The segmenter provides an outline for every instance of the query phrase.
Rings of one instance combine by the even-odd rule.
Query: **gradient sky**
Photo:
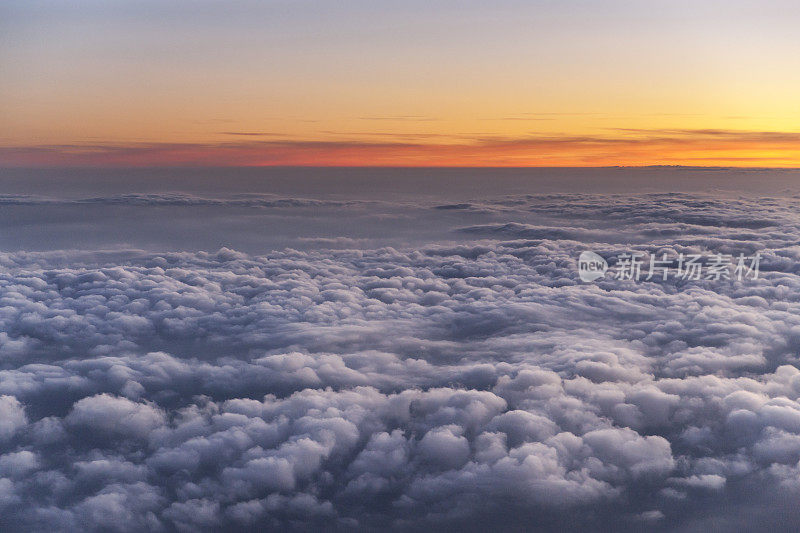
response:
[[[795,1],[475,1],[401,2],[355,1],[65,1],[6,0],[0,4],[0,165],[373,165],[538,166],[682,164],[687,165],[800,166],[800,5]]]

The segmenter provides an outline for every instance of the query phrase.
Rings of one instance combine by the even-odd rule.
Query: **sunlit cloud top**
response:
[[[567,166],[672,164],[800,167],[799,39],[800,5],[790,1],[627,1],[372,2],[276,1],[52,1],[10,0],[0,4],[0,165],[83,165],[136,166],[159,165],[328,165]]]

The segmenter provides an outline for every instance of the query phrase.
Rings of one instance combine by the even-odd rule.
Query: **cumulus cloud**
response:
[[[146,437],[155,429],[164,424],[164,414],[159,410],[149,405],[136,403],[124,398],[117,397],[106,394],[102,394],[81,399],[75,403],[71,411],[65,420],[68,424],[88,429],[101,434],[116,434],[129,437]],[[127,381],[122,390],[129,390]]]
[[[505,222],[452,226],[453,241],[431,243],[421,248],[355,248],[361,241],[342,239],[318,244],[352,245],[353,249],[281,250],[257,256],[226,248],[213,252],[21,252],[0,254],[0,525],[7,530],[172,531],[318,529],[522,528],[535,522],[542,529],[700,529],[709,515],[727,524],[723,505],[780,506],[789,525],[800,519],[778,496],[797,493],[800,468],[800,301],[795,200],[737,200],[737,205],[693,195],[602,197],[590,195],[512,196],[463,204],[431,204],[430,210],[512,218],[519,212],[581,220],[566,228],[552,223]],[[756,281],[578,281],[574,258],[588,247],[607,256],[632,249],[699,253],[762,252],[762,274]],[[621,231],[611,226],[614,220],[631,222]]]
[[[27,425],[27,419],[24,408],[14,396],[4,395],[0,397],[0,441],[8,440],[21,428]]]

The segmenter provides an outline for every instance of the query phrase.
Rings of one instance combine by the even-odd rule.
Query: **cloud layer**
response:
[[[283,250],[255,256],[224,248],[216,252],[168,253],[17,252],[0,255],[0,528],[11,530],[171,531],[455,528],[625,530],[658,527],[680,530],[794,528],[800,521],[792,502],[800,488],[800,317],[796,199],[716,199],[698,195],[610,196],[571,194],[524,196],[429,206],[439,211],[490,214],[506,221],[454,227],[453,242],[431,243],[420,249]],[[587,248],[609,257],[623,251],[763,254],[760,279],[742,281],[578,282],[574,259]],[[522,212],[539,216],[541,223],[511,222]],[[571,227],[545,221],[554,216],[573,221]],[[147,201],[190,201],[183,197]]]

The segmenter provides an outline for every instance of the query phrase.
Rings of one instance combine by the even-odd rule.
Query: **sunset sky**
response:
[[[0,166],[314,165],[495,166],[706,165],[800,167],[800,5],[795,1],[520,1],[247,1],[69,1],[6,0],[0,4]]]

